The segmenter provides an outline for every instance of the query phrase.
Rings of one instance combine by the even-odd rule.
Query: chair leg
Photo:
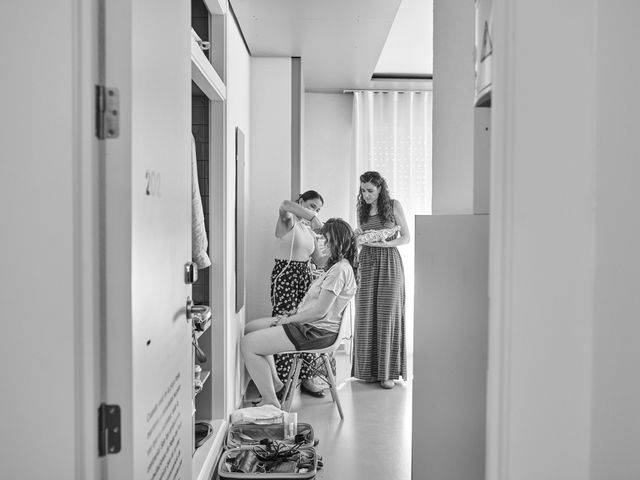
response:
[[[343,421],[344,417],[342,408],[337,389],[336,380],[331,367],[331,363],[328,354],[321,354],[325,363],[330,390],[334,402],[335,402],[339,412],[340,417]]]
[[[281,409],[288,412],[290,411],[293,398],[295,390],[298,380],[302,365],[303,360],[299,354],[294,354],[294,358],[286,381],[284,394],[283,397],[283,401],[281,405]]]

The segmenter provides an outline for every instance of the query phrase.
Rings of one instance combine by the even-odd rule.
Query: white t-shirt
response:
[[[319,319],[308,323],[318,328],[337,333],[340,327],[342,313],[350,300],[355,296],[357,286],[354,274],[353,269],[348,261],[344,259],[335,264],[326,272],[313,282],[299,306],[296,312],[301,313],[309,309],[313,302],[318,299],[322,290],[329,290],[337,297],[329,311],[325,316]]]

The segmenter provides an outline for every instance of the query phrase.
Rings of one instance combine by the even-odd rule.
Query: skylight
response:
[[[433,0],[403,0],[399,8],[375,69],[373,78],[403,78],[414,79],[431,78],[433,71]]]

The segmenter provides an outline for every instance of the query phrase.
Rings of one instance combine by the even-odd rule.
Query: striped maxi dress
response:
[[[352,371],[352,377],[368,381],[407,379],[405,325],[405,291],[403,263],[398,249],[394,247],[386,248],[363,246],[360,252],[360,283],[356,298]],[[365,224],[360,226],[363,231],[393,227],[394,225],[384,225],[377,214],[371,216]]]

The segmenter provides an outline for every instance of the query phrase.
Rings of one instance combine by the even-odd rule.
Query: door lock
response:
[[[196,263],[191,261],[184,264],[184,280],[185,284],[192,284],[196,282],[198,278],[198,271]]]

